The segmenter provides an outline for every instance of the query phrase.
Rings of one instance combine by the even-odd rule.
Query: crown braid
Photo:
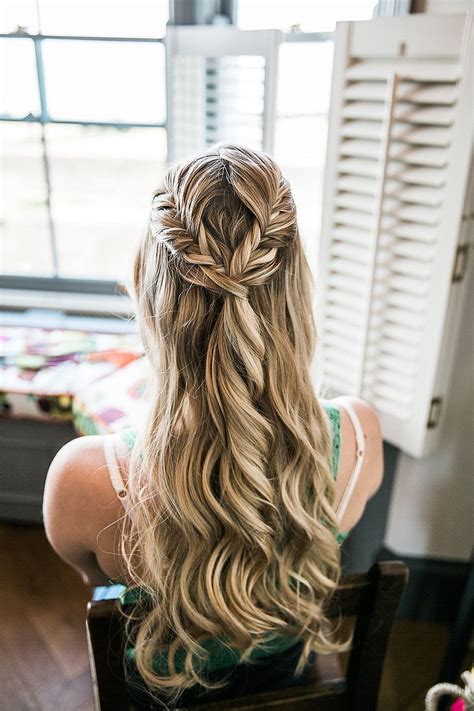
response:
[[[281,266],[283,250],[294,240],[296,233],[295,208],[289,185],[278,170],[278,184],[270,184],[269,195],[263,200],[250,202],[248,196],[250,186],[234,166],[229,166],[225,150],[221,148],[218,155],[208,154],[202,160],[202,168],[209,171],[209,161],[215,161],[215,183],[206,190],[206,198],[199,204],[186,200],[186,195],[196,183],[196,171],[189,177],[186,164],[165,175],[164,186],[154,194],[151,218],[152,234],[177,258],[175,264],[184,280],[192,284],[201,286],[221,295],[232,295],[246,300],[249,287],[265,284]],[[252,214],[251,224],[240,242],[230,249],[228,235],[215,235],[207,228],[205,218],[206,208],[212,209],[212,201],[218,191],[222,191],[222,179],[225,175],[226,186]],[[269,206],[268,197],[273,201]]]

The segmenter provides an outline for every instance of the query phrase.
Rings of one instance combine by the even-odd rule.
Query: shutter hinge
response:
[[[452,277],[452,282],[454,283],[462,281],[465,275],[467,266],[469,246],[468,243],[462,243],[457,246],[454,267]]]
[[[441,397],[434,397],[432,399],[428,417],[427,428],[430,429],[434,429],[439,423],[441,409],[442,399]]]

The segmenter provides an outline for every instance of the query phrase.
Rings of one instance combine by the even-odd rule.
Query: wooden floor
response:
[[[90,592],[76,573],[62,562],[49,547],[42,528],[0,523],[0,711],[92,711],[93,707],[84,626],[85,608]],[[379,707],[380,711],[423,711],[425,691],[435,682],[448,632],[446,626],[398,620],[386,664]]]

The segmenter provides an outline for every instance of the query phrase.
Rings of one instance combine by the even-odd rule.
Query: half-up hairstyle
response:
[[[302,670],[312,651],[327,652],[340,648],[334,641],[322,607],[337,584],[340,569],[331,463],[332,445],[328,422],[314,393],[309,374],[315,339],[310,293],[310,275],[298,232],[295,206],[288,183],[269,155],[235,145],[217,145],[200,155],[169,169],[153,199],[149,226],[135,259],[134,284],[139,330],[154,375],[149,417],[134,449],[128,485],[135,516],[127,521],[122,544],[130,578],[149,594],[133,637],[137,669],[149,688],[171,697],[197,683],[214,688],[204,674],[208,652],[202,641],[218,637],[245,661],[273,635],[297,636],[304,642],[297,672]],[[158,673],[153,663],[156,652],[168,649],[168,675]]]

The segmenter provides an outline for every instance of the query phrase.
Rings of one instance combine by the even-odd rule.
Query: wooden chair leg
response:
[[[471,560],[459,610],[450,637],[443,660],[438,679],[438,682],[456,682],[460,673],[464,671],[461,667],[464,658],[468,650],[468,646],[474,627],[474,556]]]
[[[408,570],[404,564],[397,561],[387,561],[374,564],[368,573],[373,582],[368,591],[372,599],[368,601],[368,609],[372,608],[372,614],[360,613],[355,626],[353,644],[349,659],[347,673],[347,688],[348,696],[351,700],[351,708],[355,711],[364,711],[377,708],[377,700],[386,652],[394,622],[397,609],[408,579]]]
[[[124,674],[124,646],[123,619],[117,607],[119,601],[113,600],[109,600],[96,603],[92,602],[88,604],[86,627],[88,642],[91,671],[93,682],[96,711],[129,711],[129,698],[127,686]]]

